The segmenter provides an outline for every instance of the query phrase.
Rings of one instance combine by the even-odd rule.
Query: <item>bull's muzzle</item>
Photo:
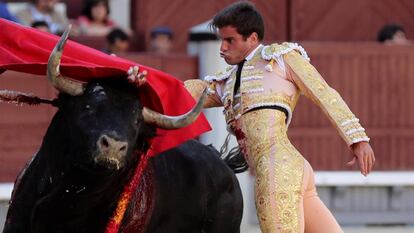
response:
[[[94,159],[96,163],[102,166],[118,170],[122,167],[128,148],[128,143],[124,141],[120,141],[113,138],[107,135],[102,135],[97,142],[97,154]]]

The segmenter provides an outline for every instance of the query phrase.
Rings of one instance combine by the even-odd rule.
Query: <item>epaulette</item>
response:
[[[310,61],[310,59],[307,54],[303,47],[299,45],[296,43],[285,42],[281,44],[279,44],[275,43],[264,47],[261,54],[263,59],[270,61],[271,59],[276,60],[281,57],[281,56],[290,52],[294,50],[298,51],[306,60]]]

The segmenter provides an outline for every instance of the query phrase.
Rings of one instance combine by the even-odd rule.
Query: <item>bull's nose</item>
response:
[[[97,144],[100,151],[105,154],[120,157],[125,156],[127,151],[128,143],[123,141],[119,141],[114,139],[111,137],[106,135],[102,135],[98,140]]]

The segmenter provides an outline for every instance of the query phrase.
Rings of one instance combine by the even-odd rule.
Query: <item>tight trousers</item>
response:
[[[272,109],[260,109],[260,110],[249,112],[241,116],[237,121],[236,126],[241,130],[243,137],[238,139],[241,147],[248,156],[247,159],[250,167],[254,169],[255,177],[255,201],[260,228],[263,233],[339,233],[343,232],[333,216],[319,198],[316,191],[314,179],[314,173],[311,166],[299,152],[294,147],[290,142],[287,136],[287,129],[285,121],[286,117],[284,113],[280,111]]]

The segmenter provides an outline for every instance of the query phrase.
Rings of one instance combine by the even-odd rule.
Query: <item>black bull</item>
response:
[[[78,96],[70,96],[62,92],[54,102],[58,109],[47,131],[39,151],[17,180],[8,213],[3,233],[82,233],[103,232],[108,221],[114,211],[124,186],[131,176],[140,158],[137,151],[145,151],[148,146],[145,141],[154,135],[154,128],[143,121],[142,106],[136,97],[138,89],[122,78],[89,82],[83,94]],[[234,173],[219,156],[218,151],[194,141],[189,141],[150,159],[141,184],[135,191],[121,225],[120,232],[149,232],[153,233],[196,232],[213,232],[234,233],[239,232],[243,206],[240,188]]]

